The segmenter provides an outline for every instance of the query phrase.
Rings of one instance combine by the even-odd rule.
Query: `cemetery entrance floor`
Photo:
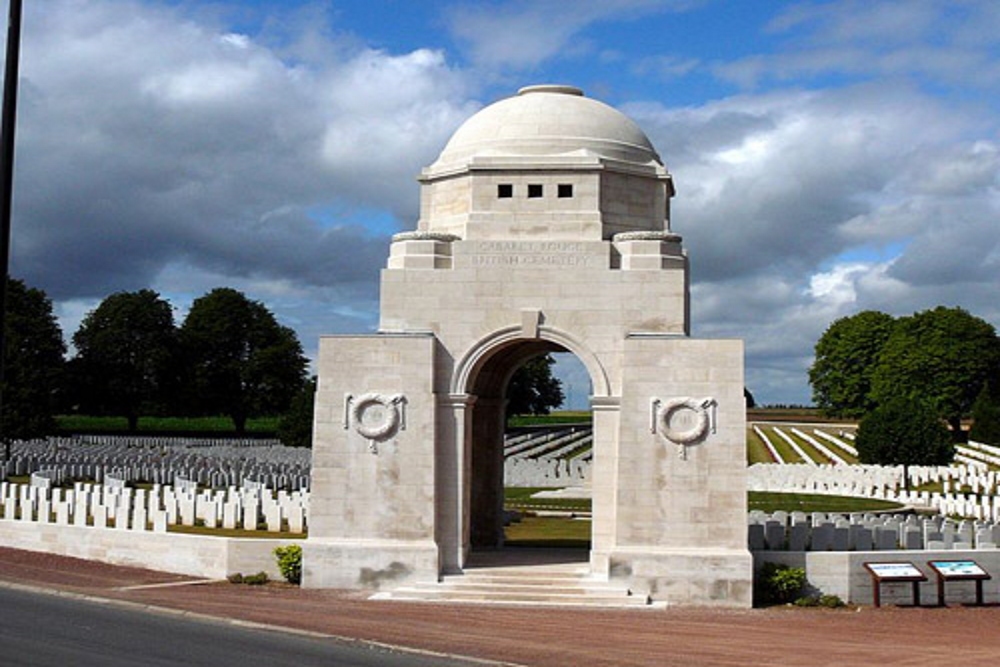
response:
[[[192,578],[0,547],[0,583],[130,603],[138,614],[150,609],[163,609],[395,645],[448,654],[476,657],[488,663],[548,667],[579,665],[598,667],[685,665],[692,666],[800,665],[804,667],[852,664],[908,665],[975,664],[995,661],[1000,655],[1000,607],[894,608],[853,607],[845,610],[778,608],[739,611],[692,608],[604,610],[370,601],[359,594],[325,590],[303,590],[289,585],[245,586],[225,582],[186,584]]]

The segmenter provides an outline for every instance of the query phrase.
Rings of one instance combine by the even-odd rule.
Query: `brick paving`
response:
[[[663,610],[604,610],[370,601],[354,592],[306,590],[280,583],[256,587],[219,582],[185,585],[188,577],[0,547],[0,582],[66,592],[212,616],[464,656],[503,663],[536,667],[596,666],[651,666],[846,665],[908,665],[975,664],[1000,660],[1000,607],[886,608],[721,610],[682,607]]]

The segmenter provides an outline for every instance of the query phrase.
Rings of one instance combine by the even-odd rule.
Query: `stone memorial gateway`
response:
[[[592,545],[589,564],[593,578],[626,582],[634,591],[668,603],[750,606],[752,573],[747,534],[743,345],[740,340],[703,340],[690,337],[688,260],[668,218],[673,181],[645,133],[625,115],[566,86],[532,86],[477,112],[456,131],[436,161],[422,172],[420,216],[416,231],[395,234],[381,281],[380,325],[377,334],[323,337],[320,344],[308,541],[304,548],[304,586],[383,589],[463,571],[472,550],[502,546],[504,395],[510,375],[526,360],[547,352],[572,352],[590,374],[594,431]]]

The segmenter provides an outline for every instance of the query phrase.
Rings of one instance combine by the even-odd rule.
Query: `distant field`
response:
[[[223,416],[190,418],[180,417],[139,417],[139,432],[189,433],[233,433],[235,429],[231,419]],[[73,415],[59,415],[56,419],[60,432],[105,433],[127,432],[127,420],[123,417],[104,417]],[[508,426],[515,427],[591,423],[592,415],[590,411],[555,411],[548,415],[517,415],[508,419]],[[747,421],[784,421],[817,422],[827,421],[817,409],[802,408],[748,410]],[[273,434],[277,427],[280,417],[267,417],[247,420],[247,432],[253,434]]]
[[[746,421],[777,421],[800,422],[827,422],[834,421],[824,415],[820,409],[801,407],[797,408],[757,408],[747,409]]]

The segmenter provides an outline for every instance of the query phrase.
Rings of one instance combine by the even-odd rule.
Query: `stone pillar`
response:
[[[439,546],[440,570],[442,574],[461,572],[467,557],[470,543],[468,529],[469,506],[471,498],[469,485],[464,482],[469,478],[470,468],[469,455],[472,436],[472,407],[477,398],[466,394],[451,394],[438,397],[438,433],[436,459],[437,463],[436,476],[436,538]]]
[[[472,547],[492,548],[502,546],[503,541],[504,467],[503,445],[505,422],[505,400],[493,398],[487,399],[479,398],[474,405],[471,447],[471,469],[470,484],[472,492],[470,509],[472,513],[470,518]]]
[[[433,391],[435,340],[429,333],[384,335],[325,337],[320,344],[313,457],[313,491],[310,498],[309,537],[303,547],[303,586],[316,587],[379,589],[414,581],[436,581],[439,573],[439,551],[435,540],[436,518],[436,397]]]
[[[591,397],[593,420],[593,446],[594,456],[591,469],[592,519],[591,569],[594,574],[604,577],[609,575],[610,554],[614,546],[617,505],[618,434],[620,418],[620,397]]]

